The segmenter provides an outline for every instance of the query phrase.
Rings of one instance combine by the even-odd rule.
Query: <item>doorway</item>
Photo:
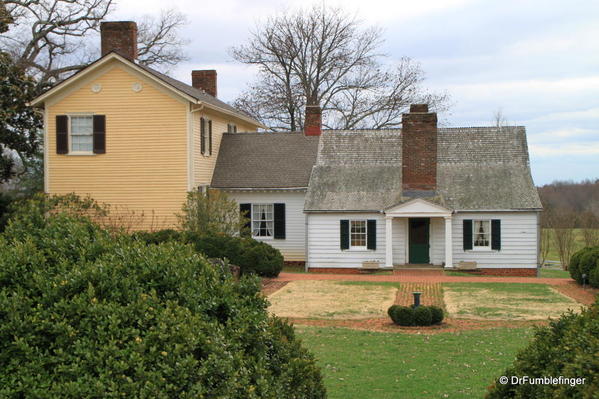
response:
[[[409,218],[409,264],[430,264],[430,245],[429,241],[430,231],[430,218]]]

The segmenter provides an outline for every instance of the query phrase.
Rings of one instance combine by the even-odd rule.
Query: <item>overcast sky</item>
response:
[[[330,0],[323,3],[333,6],[340,6],[363,21],[365,26],[375,25],[382,28],[385,41],[383,51],[393,60],[407,56],[420,63],[426,74],[426,87],[433,91],[446,91],[452,98],[453,107],[439,118],[448,126],[482,126],[493,124],[493,114],[500,108],[509,124],[526,125],[531,156],[532,173],[536,184],[541,185],[557,180],[599,179],[599,1],[506,0],[498,1],[477,1],[459,0],[429,1]],[[232,61],[227,49],[247,41],[249,31],[267,17],[281,11],[323,1],[228,0],[208,1],[186,0],[119,0],[111,19],[139,20],[143,14],[156,15],[165,7],[173,7],[187,14],[190,23],[182,30],[182,36],[190,41],[186,49],[190,60],[172,70],[171,75],[190,84],[191,69],[216,69],[218,73],[218,89],[221,100],[232,101],[253,77],[253,70]]]

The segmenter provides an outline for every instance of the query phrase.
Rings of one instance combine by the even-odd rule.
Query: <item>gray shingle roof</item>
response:
[[[483,210],[536,209],[542,207],[530,173],[525,131],[524,127],[506,127],[501,129],[493,128],[439,128],[438,136],[437,191],[430,195],[430,200],[454,210]],[[314,168],[306,197],[305,206],[306,211],[337,211],[382,210],[393,205],[421,196],[420,193],[401,192],[401,129],[382,131],[323,131],[317,164]]]
[[[307,188],[312,168],[316,161],[319,140],[319,136],[306,136],[302,133],[228,133],[223,135],[211,186],[218,188]]]
[[[200,89],[194,88],[194,87],[168,76],[155,70],[154,69],[144,65],[136,63],[136,65],[169,85],[195,99],[214,106],[234,113],[243,118],[253,120],[258,126],[260,123],[256,121],[248,115],[213,96]]]

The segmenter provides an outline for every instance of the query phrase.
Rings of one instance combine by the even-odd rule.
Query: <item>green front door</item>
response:
[[[426,264],[430,263],[429,250],[430,247],[429,242],[429,234],[430,218],[409,218],[409,264]]]

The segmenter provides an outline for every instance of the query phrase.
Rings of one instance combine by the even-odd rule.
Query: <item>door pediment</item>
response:
[[[401,204],[395,205],[385,210],[386,216],[393,217],[447,217],[451,216],[451,210],[437,204],[418,198]]]

